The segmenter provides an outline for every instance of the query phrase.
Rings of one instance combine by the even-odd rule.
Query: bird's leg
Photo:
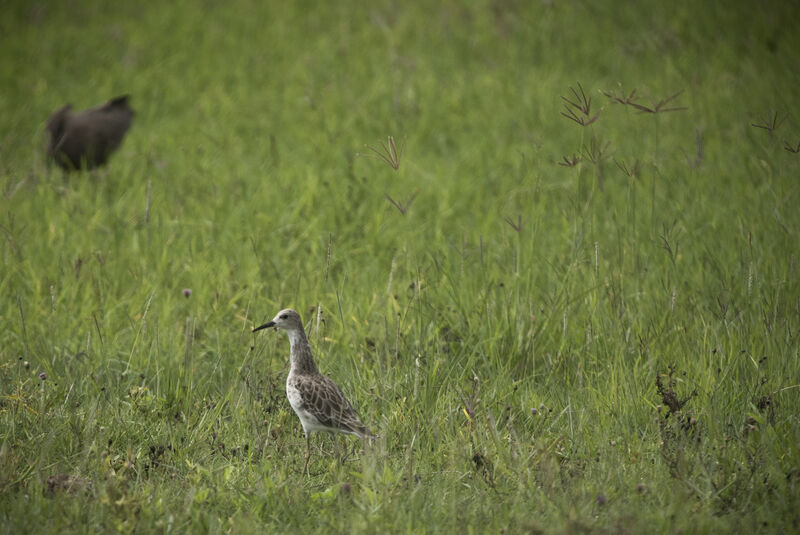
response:
[[[338,434],[334,433],[331,433],[334,443],[334,447],[337,460],[338,464],[341,466],[343,462],[343,459],[341,455],[340,444],[338,438]]]
[[[310,456],[310,436],[307,432],[306,434],[307,444],[307,451],[306,451],[304,467],[302,472],[305,474],[311,475],[308,473],[308,464]]]

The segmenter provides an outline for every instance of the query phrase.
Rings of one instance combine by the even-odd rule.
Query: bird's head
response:
[[[267,328],[274,327],[289,331],[303,329],[302,321],[299,313],[291,309],[284,309],[279,312],[272,320],[260,326],[253,329],[253,332]]]

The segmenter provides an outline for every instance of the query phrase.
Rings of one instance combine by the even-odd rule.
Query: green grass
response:
[[[624,7],[608,2],[267,3],[254,1],[109,3],[86,0],[68,3],[5,2],[0,11],[0,181],[0,533],[164,532],[468,532],[796,532],[800,527],[800,265],[800,156],[783,149],[799,140],[796,11],[787,3],[709,7],[696,2],[646,2]],[[284,307],[298,308],[307,323],[319,366],[339,383],[380,438],[372,448],[351,439],[314,435],[310,477],[302,477],[304,438],[282,390],[289,359],[286,336],[249,331]],[[82,109],[127,92],[137,113],[126,141],[104,171],[64,176],[44,159],[44,121],[67,101]],[[578,81],[591,99],[597,121],[583,128],[559,114]],[[686,110],[643,115],[602,95],[635,89],[643,106],[683,91],[671,104]],[[390,136],[406,145],[397,172],[368,152]],[[49,490],[48,477],[78,477],[82,491]],[[674,415],[656,385],[657,377],[686,404]],[[751,126],[773,110],[786,119],[774,133]],[[606,150],[597,165],[586,158],[593,144]],[[583,159],[574,168],[556,165],[574,153]],[[404,215],[385,196],[408,208]]]

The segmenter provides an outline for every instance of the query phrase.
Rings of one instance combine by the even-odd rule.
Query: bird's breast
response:
[[[304,405],[299,389],[294,385],[291,379],[287,379],[286,390],[287,397],[291,406],[295,412],[299,412],[303,409]]]

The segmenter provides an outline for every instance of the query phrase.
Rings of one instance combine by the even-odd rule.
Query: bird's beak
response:
[[[262,325],[258,327],[254,328],[252,332],[254,332],[267,328],[272,327],[276,324],[275,323],[274,321],[269,321],[269,322]]]

